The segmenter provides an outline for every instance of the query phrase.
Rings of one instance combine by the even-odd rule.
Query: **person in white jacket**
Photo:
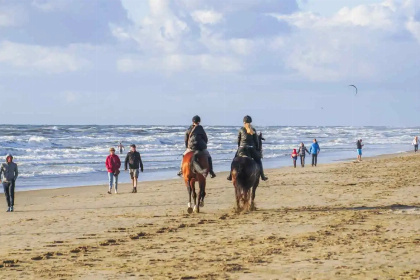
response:
[[[412,144],[414,147],[414,152],[416,153],[418,150],[419,143],[418,136],[416,136],[413,141]]]

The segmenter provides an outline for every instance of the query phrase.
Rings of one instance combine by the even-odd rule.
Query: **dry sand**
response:
[[[234,214],[234,188],[223,173],[208,181],[206,203],[200,214],[187,214],[187,191],[181,179],[175,180],[141,183],[137,194],[131,194],[129,185],[120,185],[120,194],[107,195],[107,185],[22,192],[17,193],[14,213],[0,212],[0,279],[266,279],[418,279],[420,275],[420,155],[407,154],[369,159],[361,163],[348,162],[294,169],[286,168],[268,171],[269,181],[261,183],[257,191],[257,211],[245,214]],[[1,197],[0,208],[6,210],[5,199]]]

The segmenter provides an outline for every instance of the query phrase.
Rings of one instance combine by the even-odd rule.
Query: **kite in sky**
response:
[[[354,87],[356,91],[355,95],[357,95],[358,91],[357,87],[354,85],[350,85],[348,86]]]

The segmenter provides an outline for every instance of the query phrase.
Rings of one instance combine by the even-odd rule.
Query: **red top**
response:
[[[298,156],[296,150],[297,149],[293,149],[293,151],[291,157],[294,158],[292,157],[297,157]]]
[[[115,155],[109,155],[106,160],[106,167],[108,172],[114,173],[115,171],[120,169],[121,165],[120,159],[119,159],[118,155],[114,154]]]

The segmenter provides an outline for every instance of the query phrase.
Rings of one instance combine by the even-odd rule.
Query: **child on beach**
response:
[[[419,144],[418,136],[416,136],[413,141],[412,144],[414,147],[414,152],[417,153]]]
[[[362,139],[358,139],[360,140],[357,140],[356,147],[357,145],[357,151],[358,157],[357,155],[357,159],[360,163],[362,160],[362,151],[364,144],[362,144]]]
[[[293,149],[293,153],[292,151],[291,157],[293,160],[294,168],[296,168],[296,164],[298,155],[296,149]]]
[[[111,194],[112,188],[114,183],[115,188],[115,192],[117,195],[118,191],[118,176],[120,172],[119,170],[121,166],[121,164],[119,156],[115,154],[115,150],[114,148],[110,148],[109,150],[110,154],[106,159],[106,167],[108,172],[109,184],[109,189],[108,194]]]
[[[300,145],[298,152],[298,155],[299,153],[302,169],[305,165],[305,157],[306,153],[310,154],[308,150],[305,146],[303,142]]]

